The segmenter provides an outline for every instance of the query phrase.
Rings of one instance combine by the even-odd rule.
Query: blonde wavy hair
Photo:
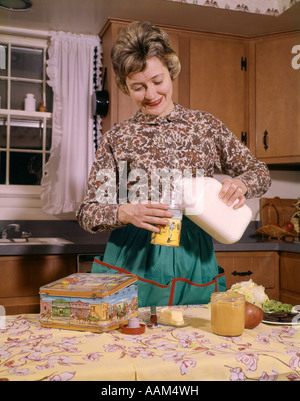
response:
[[[157,57],[168,69],[172,80],[176,78],[181,69],[179,58],[172,48],[168,34],[161,29],[148,22],[143,22],[137,21],[130,24],[120,32],[112,48],[111,55],[112,63],[115,74],[116,83],[119,89],[127,95],[129,92],[126,83],[126,79],[129,74],[133,72],[142,72],[146,67],[147,60],[153,57]]]

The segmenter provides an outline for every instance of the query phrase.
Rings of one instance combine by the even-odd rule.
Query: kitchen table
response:
[[[192,381],[269,381],[282,380],[289,381],[300,380],[300,325],[274,325],[261,323],[254,329],[245,329],[241,337],[223,337],[212,334],[210,322],[210,308],[206,305],[184,306],[184,314],[189,324],[185,327],[176,327],[160,325],[145,328],[145,333],[137,335],[127,335],[117,330],[105,333],[93,333],[40,327],[38,314],[7,316],[0,321],[0,379],[15,381],[81,381],[85,380],[102,382],[121,381],[176,381],[177,387],[181,382]],[[139,312],[140,320],[149,318],[149,308],[141,308]]]

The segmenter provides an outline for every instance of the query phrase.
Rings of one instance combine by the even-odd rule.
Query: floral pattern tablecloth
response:
[[[184,307],[184,314],[190,322],[188,326],[180,328],[160,325],[148,327],[143,335],[126,335],[117,330],[103,334],[40,327],[38,315],[8,316],[0,327],[0,380],[27,381],[66,381],[70,380],[125,381],[195,381],[210,380],[247,381],[300,380],[300,326],[269,325],[262,323],[252,330],[245,330],[241,337],[225,337],[217,336],[212,333],[210,322],[210,309],[204,305]],[[140,319],[147,319],[149,315],[148,308],[139,309]]]

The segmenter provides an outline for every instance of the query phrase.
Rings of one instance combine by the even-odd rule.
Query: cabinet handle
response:
[[[263,140],[264,148],[266,150],[268,149],[267,140],[268,133],[265,129],[264,134]]]
[[[245,145],[247,145],[247,132],[243,132],[242,130],[241,135],[241,142]]]
[[[253,274],[253,272],[249,270],[247,271],[249,272],[241,272],[233,271],[231,274],[234,276],[249,276]]]

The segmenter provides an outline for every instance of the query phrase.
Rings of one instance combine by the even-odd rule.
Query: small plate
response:
[[[297,322],[276,322],[265,320],[263,318],[262,323],[263,323],[271,325],[289,326],[295,326],[300,325],[300,320]]]
[[[262,322],[263,323],[273,325],[290,326],[295,326],[300,325],[300,306],[298,305],[294,306],[291,311],[293,313],[297,313],[299,314],[294,317],[297,317],[297,321],[293,322],[294,321],[288,322],[281,322],[271,321],[263,319]],[[267,313],[272,313],[271,311],[269,312],[264,312]]]
[[[183,321],[185,321],[181,324],[172,324],[167,321],[164,320],[159,317],[161,316],[158,316],[157,322],[159,325],[175,327],[185,327],[190,325],[191,321],[192,320],[188,317],[184,315],[183,317]]]

